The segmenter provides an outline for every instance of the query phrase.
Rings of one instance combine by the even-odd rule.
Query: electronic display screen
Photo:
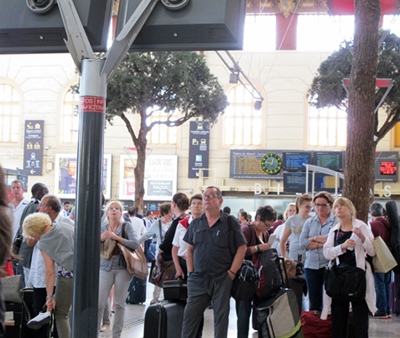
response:
[[[283,152],[283,170],[290,171],[306,171],[306,166],[305,168],[304,164],[311,164],[311,152]]]
[[[335,193],[336,181],[336,180],[335,176],[327,175],[323,173],[315,173],[315,191],[319,192],[320,191],[326,191],[331,193]],[[338,177],[337,180],[338,188],[337,192],[339,193],[342,192],[343,188],[343,180]]]
[[[329,151],[325,152],[315,152],[314,155],[314,164],[321,167],[326,168],[337,171],[343,171],[343,152],[335,151]]]
[[[304,193],[306,192],[306,174],[304,173],[284,173],[283,175],[284,191],[286,193]],[[312,183],[312,174],[309,174],[309,179],[308,184],[309,188],[307,190],[309,192],[311,191]]]
[[[375,162],[375,180],[379,181],[398,182],[398,152],[377,152]]]

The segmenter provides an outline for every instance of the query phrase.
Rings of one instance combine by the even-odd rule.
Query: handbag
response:
[[[392,254],[386,244],[380,236],[376,236],[373,242],[376,254],[372,259],[373,269],[374,267],[374,272],[381,273],[386,273],[390,271],[397,266],[397,262]]]
[[[105,259],[109,260],[112,256],[117,243],[116,241],[109,238],[108,237],[105,241],[100,243],[100,256]]]
[[[340,267],[334,266],[329,267],[325,270],[324,279],[324,284],[327,295],[334,299],[337,299],[343,301],[360,301],[365,298],[366,290],[366,276],[364,270],[355,266]]]
[[[136,250],[132,250],[128,248],[122,244],[118,242],[117,245],[125,261],[127,271],[133,276],[137,277],[141,279],[146,279],[148,274],[147,260],[143,251],[140,244]],[[126,224],[124,222],[122,229],[122,237],[127,238],[125,230]]]
[[[121,252],[125,260],[126,264],[127,271],[133,276],[137,277],[141,279],[146,279],[148,274],[148,270],[147,261],[142,248],[140,246],[135,250],[131,250],[125,246],[120,243],[116,243]]]
[[[15,275],[13,276],[9,276],[1,278],[0,281],[2,289],[4,300],[5,302],[22,303],[21,292],[22,287],[23,289],[22,279],[22,275]]]
[[[254,296],[259,283],[260,278],[257,270],[252,261],[248,260],[244,260],[242,264],[233,281],[232,288],[232,297],[236,300],[251,300]]]
[[[163,287],[163,282],[166,281],[174,280],[176,271],[175,272],[175,267],[173,261],[164,261],[162,258],[162,254],[158,252],[157,256],[157,260],[153,260],[151,266],[149,278],[149,282],[159,287]]]

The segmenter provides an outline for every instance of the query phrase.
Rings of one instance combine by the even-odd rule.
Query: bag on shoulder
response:
[[[110,259],[112,256],[117,243],[116,241],[109,238],[108,237],[105,241],[100,243],[100,256],[105,259]]]
[[[279,290],[283,287],[282,273],[280,264],[280,260],[276,249],[273,248],[258,254],[253,255],[253,262],[257,268],[260,277],[259,286],[256,291],[256,296],[261,300],[265,300],[270,298],[277,294]]]
[[[151,269],[150,271],[149,282],[159,287],[163,287],[163,282],[173,280],[175,279],[175,273],[176,273],[174,264],[172,260],[168,261],[164,261],[161,253],[159,252],[157,255],[157,260],[152,261]]]
[[[237,273],[235,279],[233,280],[232,291],[232,297],[236,300],[249,300],[253,298],[259,283],[259,275],[257,270],[252,261],[248,260],[244,260],[241,267]]]
[[[365,298],[366,290],[366,274],[364,270],[355,266],[341,267],[335,265],[325,270],[324,279],[324,284],[327,295],[334,299],[338,299],[344,301],[360,301]]]

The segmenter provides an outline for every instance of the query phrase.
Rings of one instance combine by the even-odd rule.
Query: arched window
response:
[[[344,111],[334,107],[322,109],[317,109],[314,107],[310,106],[308,114],[309,116],[309,134],[308,142],[309,146],[334,147],[342,147],[346,146],[347,140],[347,113]]]
[[[148,144],[176,144],[177,140],[177,127],[170,127],[163,124],[155,124],[152,128],[148,135]],[[150,117],[146,120],[148,125],[155,121],[166,121],[169,115],[170,114],[166,114],[159,110],[154,110],[150,107],[149,110],[153,110]]]
[[[231,88],[227,94],[228,100],[230,104],[227,108],[224,115],[224,136],[223,134],[224,145],[229,146],[257,146],[261,145],[262,115],[262,109],[255,109],[256,99],[253,97],[257,95],[252,88],[238,84]]]
[[[72,92],[68,89],[64,96],[63,105],[63,110],[61,128],[61,143],[77,143],[78,139],[79,115],[78,113],[79,109],[79,95]]]
[[[20,96],[16,89],[12,86],[8,84],[4,83],[0,83],[0,142],[9,143],[14,143],[18,142],[19,130],[20,125],[21,107]]]

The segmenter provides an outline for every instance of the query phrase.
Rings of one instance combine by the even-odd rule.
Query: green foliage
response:
[[[111,122],[114,117],[128,112],[141,115],[143,120],[151,115],[152,109],[160,111],[169,118],[164,123],[170,126],[179,126],[191,118],[200,117],[212,123],[216,122],[219,114],[223,113],[228,104],[227,99],[220,84],[210,72],[203,55],[195,52],[148,52],[144,53],[129,53],[119,66],[114,76],[108,85],[107,102],[107,119]]]
[[[342,85],[342,79],[350,77],[352,58],[352,42],[348,42],[340,46],[339,50],[334,52],[321,64],[317,74],[313,80],[309,94],[310,105],[311,104],[318,108],[333,106],[343,109],[347,109],[347,94]],[[395,113],[399,109],[400,97],[400,38],[382,29],[379,34],[383,41],[379,48],[379,52],[377,78],[390,78],[394,80],[394,85],[385,100],[382,106],[388,113]],[[375,101],[376,107],[381,100],[387,88],[381,88],[376,94]]]

